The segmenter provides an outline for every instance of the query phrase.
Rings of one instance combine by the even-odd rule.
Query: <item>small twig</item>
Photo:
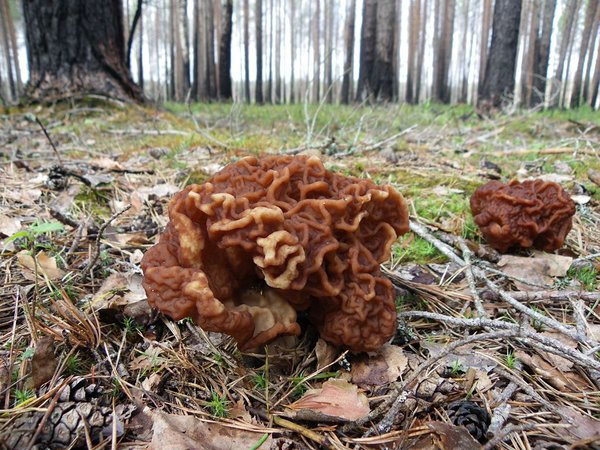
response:
[[[82,273],[84,274],[88,273],[92,271],[99,257],[100,253],[101,238],[104,232],[111,222],[130,209],[133,206],[129,205],[121,210],[115,213],[104,222],[98,231],[95,242],[94,253]]]
[[[490,450],[495,449],[498,444],[499,444],[511,434],[519,432],[526,431],[537,428],[541,428],[545,427],[541,424],[529,423],[531,424],[515,425],[510,425],[506,427],[497,433],[492,439],[487,442],[483,448],[483,450]],[[555,424],[549,424],[546,426],[555,426]]]
[[[57,148],[56,147],[43,124],[37,116],[34,116],[36,121],[41,128],[52,148],[56,156],[60,166],[63,166],[63,162]]]
[[[461,249],[465,261],[466,269],[466,276],[473,299],[477,313],[482,318],[486,318],[487,314],[483,306],[481,299],[477,290],[475,279],[471,262],[472,253],[463,238],[459,238],[459,245]]]
[[[277,416],[271,416],[274,423],[280,426],[288,429],[298,433],[310,440],[327,449],[332,450],[337,450],[337,447],[332,444],[330,440],[326,437],[320,434],[315,432],[295,423],[281,417]]]

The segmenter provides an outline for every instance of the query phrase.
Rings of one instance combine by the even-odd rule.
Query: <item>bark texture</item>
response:
[[[513,95],[515,83],[515,69],[522,1],[518,0],[497,0],[494,9],[492,38],[486,66],[485,77],[480,93],[479,102],[488,102],[495,107],[500,106],[505,98]]]
[[[232,21],[233,17],[233,0],[225,0],[224,13],[222,19],[221,37],[219,44],[219,98],[228,100],[232,98],[231,62]]]
[[[344,65],[344,71],[341,92],[341,103],[348,104],[352,96],[352,74],[353,70],[354,48],[355,18],[356,0],[351,0],[345,24],[344,35],[345,56]]]
[[[122,99],[143,100],[142,92],[132,79],[126,64],[122,6],[120,0],[106,0],[101,2],[94,0],[23,0],[23,9],[26,28],[27,45],[30,75],[30,80],[26,88],[26,96],[35,101],[55,101],[78,95],[95,94]]]

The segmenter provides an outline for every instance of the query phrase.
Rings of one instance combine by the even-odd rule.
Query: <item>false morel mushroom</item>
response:
[[[396,313],[392,285],[380,272],[379,265],[389,257],[391,245],[398,235],[408,232],[408,210],[403,197],[390,186],[378,186],[369,180],[345,176],[326,170],[319,158],[303,156],[246,157],[227,166],[202,185],[192,185],[175,195],[169,206],[169,222],[158,243],[147,251],[142,261],[143,283],[150,304],[176,320],[189,316],[204,330],[222,332],[233,336],[241,349],[252,349],[267,343],[282,335],[299,335],[297,313],[306,314],[326,341],[356,351],[367,351],[379,348],[395,333]]]
[[[469,201],[475,221],[489,245],[503,253],[514,247],[519,246],[523,248],[533,247],[547,251],[552,251],[561,247],[572,226],[572,217],[576,212],[575,204],[564,189],[556,183],[538,179],[521,182],[514,180],[507,184],[496,181],[491,181],[477,188]]]

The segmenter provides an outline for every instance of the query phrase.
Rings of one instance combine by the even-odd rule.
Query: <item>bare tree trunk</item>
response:
[[[290,66],[291,64],[290,77],[290,85],[289,92],[290,90],[289,99],[290,103],[295,103],[295,70],[296,48],[296,22],[295,6],[296,2],[292,1],[290,5],[290,25],[291,47],[290,53],[291,55]]]
[[[315,10],[312,24],[313,46],[313,70],[312,93],[312,103],[318,103],[320,99],[320,47],[320,6],[321,0],[314,0]]]
[[[437,47],[437,55],[436,60],[437,64],[436,79],[433,81],[437,88],[433,91],[436,92],[435,99],[445,103],[450,103],[450,93],[449,72],[452,49],[451,45],[454,29],[455,0],[445,0],[443,9],[441,9],[443,16],[439,17],[441,24],[440,28],[435,32],[439,34],[439,39]]]
[[[534,61],[536,52],[538,28],[539,0],[524,0],[524,6],[522,12],[521,34],[522,34],[523,49],[521,67],[521,74],[520,85],[518,88],[518,103],[526,107],[530,107],[533,87],[533,81]]]
[[[591,84],[591,89],[589,103],[594,109],[598,103],[598,98],[600,87],[600,57],[596,57],[594,73],[592,77]]]
[[[543,103],[545,98],[546,85],[549,59],[550,41],[552,32],[552,28],[556,6],[556,0],[544,0],[543,12],[542,14],[541,29],[538,35],[537,42],[535,47],[532,94],[532,105],[535,106]]]
[[[273,48],[274,44],[273,41],[274,23],[273,4],[273,0],[269,0],[269,31],[268,35],[269,51],[269,69],[267,85],[266,100],[267,103],[273,103],[273,98],[272,94],[273,90]]]
[[[176,102],[181,102],[185,99],[186,91],[184,72],[184,65],[181,39],[180,10],[180,5],[179,0],[170,0],[170,28],[171,48],[172,88],[172,96]]]
[[[281,59],[282,23],[282,18],[281,3],[277,1],[276,6],[276,22],[275,53],[275,82],[274,103],[280,103],[282,98],[282,90],[281,67]]]
[[[182,36],[183,40],[182,45],[183,74],[183,89],[186,97],[191,85],[191,78],[190,71],[191,73],[190,54],[189,23],[187,14],[188,6],[188,0],[183,0],[181,5],[180,18],[182,25]]]
[[[249,30],[249,0],[244,0],[244,56],[245,68],[244,89],[245,93],[246,103],[251,103],[250,80],[250,72],[249,49],[249,41],[250,37]]]
[[[332,103],[333,99],[333,41],[334,18],[333,7],[333,0],[324,0],[325,12],[325,75],[324,73],[325,83],[326,99],[328,103]]]
[[[123,12],[121,0],[115,0],[99,2],[93,0],[65,0],[61,1],[27,0],[23,5],[27,40],[30,78],[26,91],[29,99],[46,102],[68,98],[74,95],[96,94],[125,99],[143,100],[142,92],[132,79],[125,60],[125,42],[123,30]]]
[[[466,103],[468,98],[468,78],[470,67],[470,59],[472,48],[473,38],[473,34],[469,32],[469,18],[470,0],[465,0],[463,4],[462,31],[462,47],[463,51],[460,52],[459,61],[459,81],[456,98],[456,101],[460,103]]]
[[[9,13],[7,0],[0,0],[0,26],[2,33],[2,47],[7,67],[7,75],[9,91],[9,101],[15,101],[19,96],[19,91],[14,72],[13,63],[14,62],[13,55],[14,47],[12,47],[11,40],[9,36],[10,32],[9,33],[10,27],[9,22],[13,23]]]
[[[478,83],[481,87],[485,79],[486,67],[489,47],[492,22],[492,10],[493,0],[483,0],[482,22],[480,47],[479,52],[479,72]]]
[[[256,0],[255,9],[256,33],[256,64],[257,66],[256,71],[257,75],[256,80],[256,85],[255,100],[257,104],[264,104],[263,91],[262,62],[263,62],[262,39],[263,41],[262,25],[263,21],[262,16],[262,0]]]
[[[419,43],[419,47],[417,53],[416,67],[415,80],[415,103],[418,103],[420,100],[422,83],[423,63],[425,51],[426,34],[425,30],[425,26],[427,22],[427,7],[426,3],[422,3],[421,12],[420,24]]]
[[[562,86],[564,66],[565,59],[566,59],[573,29],[573,25],[578,7],[579,0],[567,0],[560,23],[563,25],[560,34],[560,41],[558,63],[552,85],[551,103],[553,107],[560,104],[561,91],[563,91]]]
[[[143,52],[144,30],[144,23],[143,18],[140,13],[139,24],[139,34],[138,57],[138,84],[141,90],[144,91],[144,75],[143,66],[144,68],[143,59]]]
[[[589,48],[589,58],[592,58],[594,49],[589,47],[592,27],[598,4],[598,0],[588,0],[586,10],[584,23],[580,45],[578,62],[575,73],[573,86],[570,101],[570,107],[578,107],[582,102],[582,95],[581,91],[584,65],[586,54]]]
[[[370,84],[376,57],[377,29],[377,0],[363,0],[363,7],[360,49],[359,76],[356,96],[357,102],[371,96],[372,88]]]
[[[588,60],[587,66],[585,70],[585,79],[583,89],[583,99],[586,103],[589,99],[589,96],[591,88],[590,84],[590,80],[592,76],[593,66],[592,67],[594,51],[596,46],[596,41],[600,33],[600,2],[598,2],[595,15],[594,22],[592,28],[591,36],[589,46],[590,56]]]
[[[490,102],[491,106],[500,106],[504,97],[513,95],[515,80],[515,69],[521,10],[521,0],[496,0],[494,11],[492,39],[486,66],[486,73],[480,94],[479,102],[486,101]]]
[[[222,20],[222,27],[220,32],[219,53],[219,99],[228,100],[232,98],[231,60],[232,23],[233,17],[233,0],[225,0],[225,5]]]
[[[377,4],[376,27],[376,39],[375,60],[373,69],[371,73],[371,79],[370,84],[374,98],[379,101],[391,101],[395,90],[394,85],[396,78],[394,67],[394,46],[396,30],[396,5],[395,0],[379,0]]]
[[[415,88],[414,88],[416,64],[415,63],[417,47],[417,42],[419,41],[420,25],[420,18],[421,0],[413,0],[410,9],[410,17],[409,21],[410,23],[408,49],[408,60],[406,88],[406,101],[411,104],[415,103],[418,101],[415,97]]]
[[[351,0],[347,13],[345,25],[344,27],[345,57],[343,69],[344,71],[341,92],[341,103],[348,104],[352,96],[353,65],[354,49],[355,18],[356,0]]]
[[[206,18],[205,27],[207,35],[206,40],[205,53],[208,60],[207,65],[208,93],[209,99],[216,99],[218,95],[217,86],[217,73],[215,61],[215,23],[213,3],[212,1],[206,1]]]

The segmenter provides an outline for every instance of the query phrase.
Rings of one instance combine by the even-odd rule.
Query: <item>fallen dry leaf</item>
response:
[[[206,450],[224,450],[258,448],[263,450],[271,448],[272,440],[270,436],[264,441],[260,447],[254,447],[265,433],[244,430],[223,425],[219,423],[206,423],[195,417],[161,413],[157,411],[149,411],[145,408],[144,412],[150,415],[152,419],[152,440],[147,450],[176,450],[183,449]]]
[[[38,340],[32,360],[32,370],[31,374],[33,387],[37,389],[52,378],[57,367],[58,363],[54,350],[54,338],[49,336],[44,336]]]
[[[315,351],[317,359],[317,369],[321,369],[327,366],[333,362],[338,357],[340,352],[338,348],[320,338],[319,339],[315,347]]]
[[[518,289],[525,291],[534,291],[543,288],[551,287],[554,281],[552,277],[560,277],[565,276],[571,264],[573,259],[570,257],[534,251],[531,257],[524,257],[509,255],[503,255],[498,264],[506,274],[528,282],[513,281]]]
[[[9,217],[3,214],[0,214],[0,234],[8,237],[21,230],[22,226],[21,222],[18,218]]]
[[[600,421],[591,417],[582,414],[576,410],[567,406],[561,406],[557,408],[557,412],[562,418],[562,422],[571,425],[565,430],[569,433],[579,439],[584,439],[597,438],[600,443]]]
[[[32,257],[27,250],[22,250],[17,255],[17,260],[24,269],[22,273],[25,278],[32,281],[35,281],[36,267],[36,261],[37,259],[37,271],[38,277],[43,278],[44,274],[50,280],[55,281],[61,279],[65,273],[62,269],[58,268],[56,260],[54,257],[50,257],[43,251],[41,251],[36,255],[36,260]]]
[[[93,167],[108,170],[124,170],[125,168],[118,162],[110,158],[97,158],[89,161],[89,164]]]
[[[366,395],[358,391],[358,387],[344,380],[338,379],[331,379],[323,383],[322,389],[312,389],[306,392],[302,398],[288,406],[292,411],[311,410],[309,411],[320,413],[331,418],[336,418],[349,421],[357,420],[368,415],[370,411]]]
[[[367,357],[369,356],[362,357],[358,360],[353,362],[351,371],[352,381],[360,386],[367,385],[383,385],[397,380],[400,375],[406,370],[408,364],[408,360],[401,348],[393,345],[388,344],[381,348],[375,356]]]

